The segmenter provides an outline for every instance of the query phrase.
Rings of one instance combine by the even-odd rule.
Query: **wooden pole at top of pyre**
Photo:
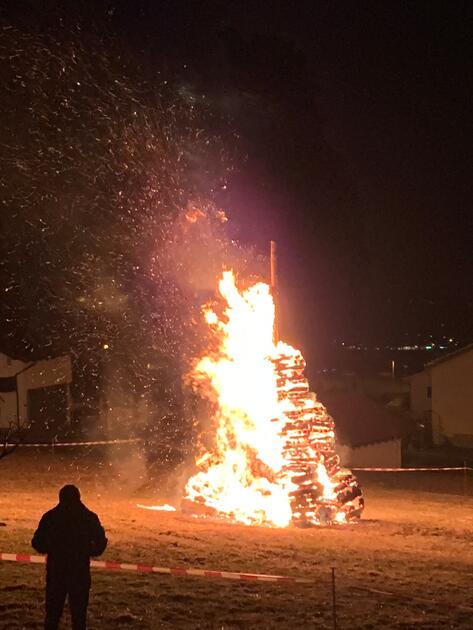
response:
[[[278,279],[277,256],[277,243],[271,239],[270,244],[270,274],[271,290],[274,304],[275,312],[273,329],[274,343],[276,344],[279,339],[279,331],[278,326],[279,322],[278,295]]]

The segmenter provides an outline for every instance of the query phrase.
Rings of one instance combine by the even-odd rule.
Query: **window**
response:
[[[11,377],[0,377],[0,392],[4,393],[17,391],[16,390],[17,388],[17,384],[15,376]]]

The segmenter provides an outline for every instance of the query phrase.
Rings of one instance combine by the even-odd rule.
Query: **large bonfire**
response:
[[[305,362],[300,351],[281,341],[274,341],[275,308],[269,285],[258,283],[241,292],[237,288],[233,271],[225,271],[219,283],[219,290],[223,303],[223,310],[206,306],[204,310],[205,319],[212,332],[214,347],[195,364],[192,375],[201,392],[210,400],[214,411],[215,437],[213,445],[199,456],[196,462],[198,472],[187,481],[184,505],[196,512],[209,513],[247,524],[286,526],[292,523],[304,526],[346,522],[359,518],[363,509],[363,501],[357,481],[350,471],[342,468],[335,452],[334,423],[324,407],[309,390],[308,382],[304,377]]]

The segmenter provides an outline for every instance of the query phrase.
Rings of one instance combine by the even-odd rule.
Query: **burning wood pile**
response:
[[[335,452],[335,442],[334,423],[324,407],[309,390],[309,384],[304,376],[305,362],[299,351],[294,354],[280,356],[274,362],[277,374],[278,398],[282,406],[286,421],[281,432],[284,440],[283,449],[284,458],[283,475],[288,475],[296,488],[289,492],[293,523],[302,526],[339,522],[346,522],[360,517],[363,510],[364,502],[356,478],[347,470],[341,469],[339,457]]]
[[[291,523],[303,526],[348,522],[359,517],[363,509],[363,500],[356,480],[348,470],[342,469],[335,448],[334,424],[324,407],[309,390],[304,374],[305,362],[299,350],[273,338],[275,308],[269,285],[258,283],[241,292],[237,288],[233,273],[227,270],[220,279],[219,290],[223,301],[214,308],[208,305],[203,311],[213,339],[212,349],[195,363],[192,375],[196,387],[209,401],[214,411],[213,420],[214,443],[200,454],[196,462],[197,472],[187,482],[182,509],[197,515],[214,515],[247,524],[286,526]]]

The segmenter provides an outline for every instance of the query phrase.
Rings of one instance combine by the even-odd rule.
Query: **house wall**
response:
[[[473,447],[473,348],[472,350],[459,354],[430,367],[432,387],[432,416],[433,440],[435,444],[440,444],[447,439],[456,446]]]
[[[431,377],[429,372],[424,371],[410,376],[410,409],[413,415],[417,419],[421,419],[425,418],[426,414],[430,414],[431,406],[431,397],[428,396],[428,388],[431,387]]]
[[[70,357],[65,356],[34,362],[24,362],[11,359],[4,354],[0,354],[0,377],[12,377],[17,375],[18,401],[16,392],[0,393],[0,427],[6,427],[11,422],[25,422],[28,418],[28,409],[27,404],[28,390],[37,388],[68,384],[72,382],[72,369]]]
[[[350,468],[363,468],[376,467],[397,468],[401,467],[402,462],[401,455],[401,439],[394,440],[368,445],[355,448],[351,447],[342,447],[340,453],[342,464]]]

